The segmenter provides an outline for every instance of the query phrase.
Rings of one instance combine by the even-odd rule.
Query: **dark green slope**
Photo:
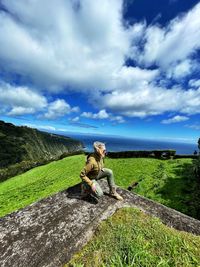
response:
[[[72,154],[83,149],[83,145],[80,141],[67,137],[59,135],[51,134],[34,129],[24,126],[19,127],[12,124],[0,121],[0,168],[8,168],[14,164],[18,164],[23,162],[22,170],[26,164],[30,166],[34,164],[47,162],[54,159],[58,159],[62,155]],[[20,166],[16,166],[17,169]],[[11,172],[8,170],[9,174]]]

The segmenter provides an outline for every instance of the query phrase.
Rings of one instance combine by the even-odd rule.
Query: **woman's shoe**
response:
[[[111,189],[109,194],[116,199],[122,201],[123,199],[123,197],[119,195],[116,191],[116,188],[113,188]]]

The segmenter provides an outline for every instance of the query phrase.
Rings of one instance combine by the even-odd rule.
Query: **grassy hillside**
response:
[[[24,207],[38,200],[46,197],[64,189],[79,182],[80,182],[79,175],[79,171],[82,167],[84,160],[84,155],[76,155],[78,156],[73,156],[57,161],[55,161],[43,166],[37,167],[27,172],[0,183],[0,217],[6,214]]]
[[[38,130],[23,126],[19,127],[12,124],[0,121],[0,181],[4,180],[8,178],[23,172],[31,168],[51,161],[60,158],[61,155],[66,154],[73,154],[78,151],[82,150],[83,146],[81,142],[77,140],[64,136],[57,135],[39,131]]]
[[[111,217],[105,221],[99,226],[93,239],[86,245],[82,251],[75,255],[69,264],[65,265],[65,267],[115,267],[129,267],[133,266],[150,267],[154,266],[165,267],[200,267],[200,237],[184,232],[180,232],[164,225],[158,219],[151,217],[136,209],[130,208],[125,208],[119,210]]]
[[[198,218],[200,198],[200,187],[193,175],[191,168],[192,160],[190,159],[167,160],[165,161],[156,159],[140,158],[114,159],[105,158],[106,167],[113,169],[115,176],[116,183],[120,186],[126,188],[134,181],[138,181],[139,185],[135,189],[136,192],[192,216]],[[76,155],[35,168],[27,172],[0,183],[0,217],[9,213],[22,208],[38,200],[53,194],[75,184],[80,182],[79,174],[85,163],[85,155]]]

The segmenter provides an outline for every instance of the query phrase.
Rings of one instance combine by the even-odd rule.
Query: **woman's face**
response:
[[[106,147],[104,146],[100,146],[98,149],[98,153],[103,159],[105,157],[106,153]]]

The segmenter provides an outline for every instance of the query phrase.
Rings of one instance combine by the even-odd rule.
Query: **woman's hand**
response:
[[[93,183],[92,182],[91,188],[93,192],[96,192],[96,185]]]

